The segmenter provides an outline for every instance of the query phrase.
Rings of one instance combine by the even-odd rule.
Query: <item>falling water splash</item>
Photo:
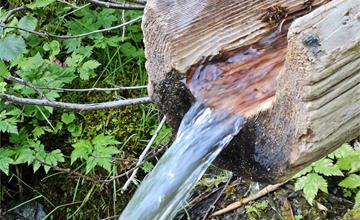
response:
[[[168,220],[173,218],[189,196],[192,189],[211,163],[222,150],[231,140],[233,136],[239,132],[245,122],[243,117],[221,110],[211,109],[199,103],[195,103],[184,117],[181,124],[175,141],[160,160],[150,174],[146,177],[121,215],[119,220]]]

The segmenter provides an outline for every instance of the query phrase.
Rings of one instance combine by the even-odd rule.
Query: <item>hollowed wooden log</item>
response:
[[[177,128],[184,114],[196,98],[216,108],[224,107],[245,115],[248,119],[244,129],[233,140],[217,159],[217,164],[237,174],[265,181],[281,181],[288,178],[301,168],[333,151],[343,143],[359,136],[360,122],[360,1],[348,0],[334,0],[330,2],[323,0],[304,1],[294,0],[205,0],[201,1],[187,0],[178,1],[164,0],[149,0],[145,9],[143,28],[147,62],[146,66],[149,76],[149,93],[162,112],[166,115],[173,127]],[[291,24],[286,38],[284,31]],[[276,34],[280,28],[284,32]]]

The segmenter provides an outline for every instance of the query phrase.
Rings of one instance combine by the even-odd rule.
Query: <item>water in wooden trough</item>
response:
[[[172,219],[183,206],[191,191],[211,163],[222,150],[241,129],[247,118],[272,100],[275,93],[276,77],[284,63],[286,51],[286,33],[277,33],[265,38],[253,46],[229,53],[222,57],[218,57],[210,61],[205,61],[193,68],[187,80],[187,85],[198,101],[192,106],[183,119],[174,142],[159,161],[151,173],[144,179],[131,200],[121,215],[119,220],[165,220]]]

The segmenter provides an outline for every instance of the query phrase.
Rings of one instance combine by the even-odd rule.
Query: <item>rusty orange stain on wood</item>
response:
[[[217,108],[223,108],[235,113],[241,113],[247,115],[251,115],[257,112],[263,103],[267,103],[273,99],[276,91],[276,78],[284,64],[287,48],[286,30],[282,33],[275,33],[265,38],[256,44],[239,50],[230,52],[221,58],[216,58],[215,61],[205,61],[193,68],[188,75],[187,84],[194,96],[209,106]]]

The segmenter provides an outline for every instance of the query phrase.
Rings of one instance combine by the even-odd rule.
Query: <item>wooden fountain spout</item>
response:
[[[230,170],[239,175],[270,182],[278,182],[289,178],[303,167],[335,150],[342,144],[355,138],[360,135],[360,1],[347,0],[203,0],[148,0],[142,24],[147,62],[146,66],[149,76],[148,90],[152,98],[169,120],[172,126],[176,129],[185,113],[196,98],[213,107],[224,107],[246,115],[247,123],[242,131],[221,154],[216,161],[217,165]]]

